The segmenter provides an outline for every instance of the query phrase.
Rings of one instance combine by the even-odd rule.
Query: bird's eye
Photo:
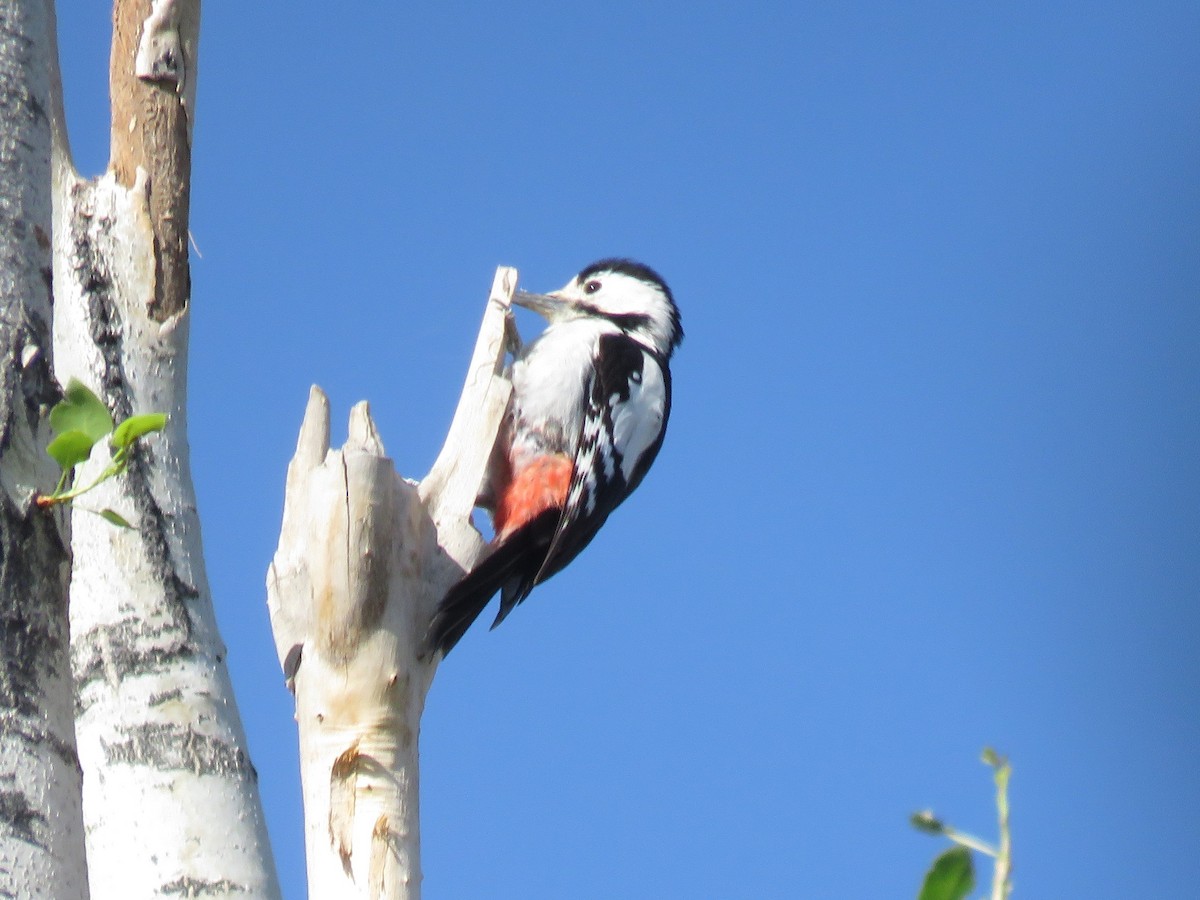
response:
[[[602,284],[597,280],[590,280],[584,286],[584,292],[587,294],[592,294],[599,290]]]

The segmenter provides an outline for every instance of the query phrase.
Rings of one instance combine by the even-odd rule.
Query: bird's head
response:
[[[683,337],[680,315],[669,289],[661,277],[649,267],[630,260],[611,258],[593,263],[585,268],[560,290],[545,294],[517,291],[513,302],[542,314],[551,324],[582,318],[601,318],[609,320],[632,338],[668,359]]]

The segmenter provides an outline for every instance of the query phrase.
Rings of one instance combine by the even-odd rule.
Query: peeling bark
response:
[[[151,317],[162,323],[183,310],[190,297],[190,269],[188,255],[192,120],[196,84],[200,0],[118,0],[114,5],[114,25],[110,74],[112,117],[110,170],[123,187],[132,188],[138,180],[139,169],[145,173],[148,208],[153,237],[155,271],[149,309]]]

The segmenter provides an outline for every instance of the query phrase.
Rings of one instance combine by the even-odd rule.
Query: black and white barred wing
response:
[[[557,528],[535,583],[545,580],[568,564],[592,539],[614,509],[638,486],[660,449],[670,410],[671,397],[669,373],[654,353],[624,335],[604,335],[598,343],[597,359],[589,391],[589,401],[574,462],[573,475]]]

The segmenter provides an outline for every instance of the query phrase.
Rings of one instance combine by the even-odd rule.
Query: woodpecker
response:
[[[448,654],[498,590],[502,596],[493,629],[539,584],[562,569],[584,549],[616,507],[640,484],[662,445],[671,406],[670,358],[683,337],[679,312],[666,282],[649,267],[627,259],[609,258],[588,265],[562,289],[545,295],[517,291],[513,301],[546,317],[548,328],[516,354],[509,373],[513,392],[489,467],[489,478],[480,503],[492,512],[495,536],[479,563],[447,592],[436,613],[426,638],[431,649]]]

